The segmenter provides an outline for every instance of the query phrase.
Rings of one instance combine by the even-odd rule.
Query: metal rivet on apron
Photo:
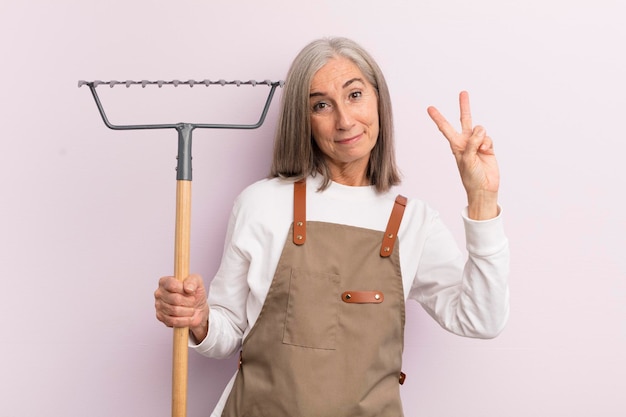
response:
[[[390,246],[389,248],[388,246],[384,248],[384,252],[390,252]]]
[[[303,238],[303,236],[302,235],[298,235],[295,237],[299,240],[302,240]]]
[[[380,294],[375,294],[374,298],[377,300],[381,299],[380,298]]]
[[[390,239],[392,239],[394,235],[392,234],[394,233],[390,233],[386,236]]]
[[[345,297],[346,300],[352,299],[350,298],[352,297],[351,294],[346,294]]]
[[[303,227],[301,226],[303,226],[303,222],[297,222],[297,226]]]

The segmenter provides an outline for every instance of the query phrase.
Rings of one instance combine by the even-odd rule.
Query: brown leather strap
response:
[[[342,300],[347,303],[360,303],[358,304],[367,303],[369,304],[374,303],[382,303],[384,299],[384,294],[380,291],[347,291],[342,294]]]
[[[399,194],[396,198],[381,245],[380,255],[383,257],[387,257],[391,255],[397,236],[407,202],[407,198]]]
[[[301,245],[305,243],[306,239],[306,178],[294,183],[294,213],[293,236],[293,243],[297,245]]]

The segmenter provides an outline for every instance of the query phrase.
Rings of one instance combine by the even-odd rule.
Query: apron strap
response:
[[[380,256],[383,257],[389,257],[393,251],[394,246],[407,202],[407,198],[399,194],[396,198],[381,245]]]
[[[305,243],[306,239],[306,178],[305,178],[294,183],[294,214],[293,237],[293,243],[296,245],[301,245]]]
[[[293,243],[297,245],[303,245],[306,240],[306,179],[302,179],[294,183],[294,216],[293,239]],[[399,194],[396,198],[381,245],[380,256],[387,257],[391,255],[397,237],[397,233],[399,229],[407,202],[407,198]]]

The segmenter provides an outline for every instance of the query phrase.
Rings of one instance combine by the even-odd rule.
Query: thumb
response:
[[[192,274],[185,279],[183,283],[183,286],[185,293],[189,294],[193,294],[194,293],[199,289],[203,288],[203,284],[202,279],[200,276],[196,274]]]

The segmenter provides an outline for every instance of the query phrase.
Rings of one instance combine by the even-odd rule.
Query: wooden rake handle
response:
[[[189,274],[191,215],[191,180],[178,180],[176,190],[176,213],[174,274],[176,279],[182,282]],[[188,360],[188,345],[189,327],[183,328],[174,328],[173,341],[172,399],[172,417],[185,417],[187,406]]]
[[[189,276],[191,221],[191,204],[192,174],[191,163],[192,133],[195,126],[188,124],[181,124],[178,129],[178,142],[176,196],[175,247],[174,266],[174,277],[181,282]],[[173,329],[172,395],[172,417],[186,417],[187,401],[188,369],[188,347],[189,327]]]

